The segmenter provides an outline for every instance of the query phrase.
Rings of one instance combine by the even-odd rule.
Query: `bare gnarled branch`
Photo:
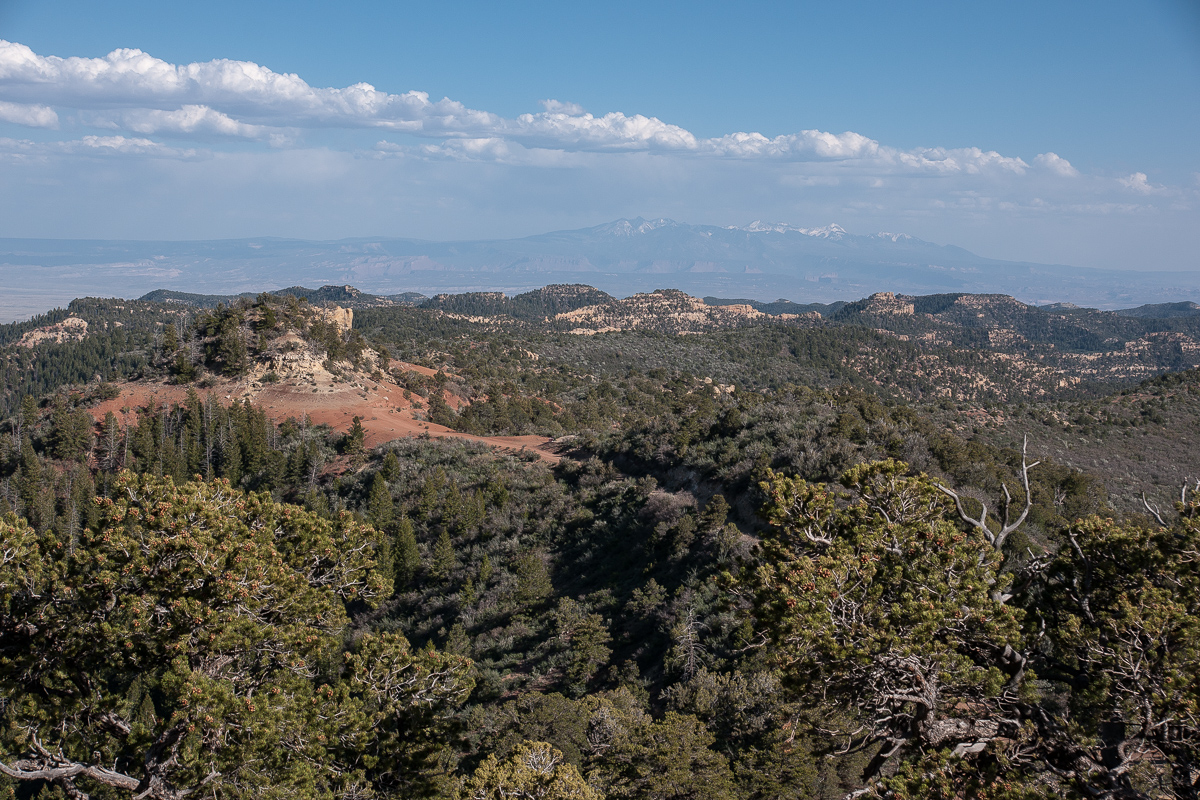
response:
[[[1141,498],[1143,505],[1146,509],[1156,520],[1162,527],[1167,527],[1167,523],[1163,519],[1160,511],[1157,506],[1152,504],[1148,501],[1144,492],[1141,493]],[[1186,490],[1186,483],[1185,485],[1185,492]]]
[[[981,512],[977,518],[971,517],[966,511],[958,493],[939,483],[935,484],[938,489],[954,499],[959,516],[965,522],[977,528],[996,550],[1001,550],[1008,536],[1023,524],[1033,506],[1029,480],[1029,470],[1039,465],[1040,461],[1029,463],[1027,457],[1028,435],[1023,439],[1021,477],[1025,494],[1025,506],[1015,521],[1011,520],[1011,495],[1006,484],[1002,485],[1005,497],[1003,522],[999,533],[993,533],[988,524],[988,511],[986,503],[981,503]]]
[[[51,782],[68,781],[79,777],[92,779],[106,785],[128,790],[135,790],[141,784],[138,780],[126,775],[98,766],[54,759],[55,763],[44,763],[30,759],[14,761],[11,766],[0,761],[0,773],[17,780],[43,780]]]

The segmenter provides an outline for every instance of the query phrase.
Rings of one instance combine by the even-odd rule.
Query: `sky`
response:
[[[997,258],[1113,268],[1195,270],[1200,267],[1200,6],[1197,0],[986,2],[485,2],[146,2],[142,0],[0,0],[0,237],[194,239],[272,236],[324,239],[365,236],[465,239],[520,236],[638,216],[726,226],[762,220],[808,226],[838,223],[853,233],[901,232]]]

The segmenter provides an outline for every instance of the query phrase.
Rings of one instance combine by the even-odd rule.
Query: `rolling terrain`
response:
[[[812,229],[772,223],[723,227],[636,218],[575,230],[553,232],[516,239],[444,242],[389,238],[307,241],[272,238],[184,242],[0,239],[0,320],[21,319],[77,296],[128,296],[141,293],[147,284],[182,292],[225,295],[303,284],[350,284],[377,295],[432,294],[487,290],[515,293],[554,283],[587,283],[613,293],[646,292],[670,286],[695,295],[750,297],[763,302],[784,296],[802,303],[843,301],[883,290],[914,295],[951,292],[1008,294],[1034,304],[1069,302],[1109,308],[1200,299],[1200,280],[1194,272],[1129,272],[1005,261],[981,257],[961,248],[927,242],[900,233],[853,234],[834,224]]]
[[[926,797],[932,779],[951,797],[986,796],[1001,774],[1011,797],[1192,797],[1200,725],[1189,706],[1197,692],[1195,553],[1200,515],[1200,315],[1179,302],[1113,311],[1026,304],[1004,294],[879,292],[852,302],[801,304],[656,291],[619,298],[589,285],[551,285],[513,296],[495,292],[389,297],[339,285],[237,296],[155,291],[136,301],[86,298],[26,322],[0,326],[0,634],[0,688],[23,703],[0,703],[0,714],[47,739],[67,720],[75,738],[54,757],[11,737],[17,765],[86,765],[111,752],[105,772],[72,771],[70,780],[147,773],[146,742],[197,733],[157,780],[230,786],[245,762],[235,736],[255,724],[255,753],[284,729],[283,765],[306,736],[315,767],[383,797],[453,800],[468,786],[508,780],[533,758],[549,759],[588,798],[746,800]]]
[[[779,391],[794,385],[870,392],[890,403],[912,404],[956,430],[1010,447],[1024,435],[1061,462],[1166,498],[1181,479],[1200,469],[1187,443],[1197,436],[1186,384],[1162,402],[1155,376],[1200,368],[1200,315],[1186,303],[1110,311],[1059,306],[1032,307],[1005,295],[948,294],[915,296],[878,293],[856,302],[823,305],[696,298],[674,289],[619,298],[585,285],[558,285],[510,297],[501,293],[386,297],[343,286],[279,291],[270,302],[304,310],[287,326],[261,330],[261,299],[155,291],[136,301],[86,300],[28,322],[0,327],[6,382],[0,400],[12,413],[24,393],[104,380],[113,396],[90,408],[97,425],[113,410],[122,426],[136,425],[137,409],[170,407],[197,392],[226,404],[250,402],[275,422],[296,418],[345,434],[357,416],[369,447],[410,436],[456,437],[556,458],[565,445],[550,442],[593,429],[596,413],[630,421],[638,416],[629,388],[631,375],[678,373],[716,396]],[[216,344],[233,332],[244,345],[239,367],[230,370]],[[331,358],[322,336],[348,337],[354,345]],[[163,336],[168,326],[187,341],[171,351]],[[214,318],[241,320],[222,334]],[[610,399],[598,399],[596,392],[617,384]],[[180,354],[187,353],[188,371],[181,375]]]

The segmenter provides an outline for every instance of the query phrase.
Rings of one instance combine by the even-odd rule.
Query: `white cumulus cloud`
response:
[[[1052,152],[1048,152],[1037,155],[1033,160],[1036,165],[1063,177],[1076,177],[1080,174],[1077,169],[1071,165],[1069,161]]]
[[[206,107],[253,124],[298,125],[331,124],[352,127],[383,127],[420,132],[426,128],[442,134],[500,124],[499,116],[473,110],[451,100],[431,101],[426,93],[413,91],[398,95],[382,92],[363,82],[341,89],[312,87],[295,74],[280,74],[255,63],[222,59],[176,66],[134,49],[117,49],[103,58],[64,58],[38,55],[25,45],[0,40],[0,97],[16,101],[32,99],[48,104],[83,109],[131,109],[152,108],[173,111],[188,106]]]
[[[524,114],[511,121],[504,121],[494,129],[495,133],[541,146],[611,149],[651,149],[671,151],[689,151],[697,148],[696,136],[681,127],[666,123],[656,118],[641,115],[627,116],[619,111],[596,117],[587,113],[573,114],[562,111],[547,111],[536,114]]]
[[[573,115],[580,115],[585,113],[585,109],[578,104],[571,102],[564,102],[553,99],[540,100],[540,104],[546,112],[553,113],[563,113]]]
[[[794,162],[856,163],[875,173],[958,174],[1024,174],[1029,167],[1022,159],[976,148],[899,150],[852,131],[840,133],[811,130],[771,137],[755,132],[737,132],[713,138],[701,138],[686,129],[651,116],[610,113],[593,116],[577,104],[551,99],[542,101],[543,111],[507,118],[445,98],[434,100],[425,92],[387,93],[361,82],[344,88],[314,88],[296,74],[279,74],[257,63],[222,59],[176,66],[136,49],[118,49],[101,58],[42,56],[23,44],[0,40],[0,100],[15,110],[19,104],[38,103],[40,117],[25,113],[23,119],[57,120],[53,107],[72,109],[83,123],[140,135],[241,138],[283,144],[297,138],[297,131],[327,127],[383,129],[394,133],[443,140],[430,154],[481,160],[512,160],[516,148],[582,152],[644,152],[708,158]],[[1033,161],[1054,175],[1069,176],[1075,171],[1066,160],[1047,152]]]
[[[57,128],[59,124],[58,114],[48,106],[37,104],[25,104],[0,101],[0,121],[18,124],[29,127],[48,128]]]
[[[1144,173],[1140,172],[1136,172],[1126,177],[1117,179],[1119,184],[1132,191],[1142,195],[1160,194],[1166,191],[1165,187],[1152,185],[1148,180],[1148,176]]]
[[[594,115],[576,103],[547,99],[536,112],[507,117],[418,91],[390,93],[363,82],[340,88],[313,87],[296,74],[278,73],[256,63],[229,59],[175,65],[136,49],[115,50],[102,58],[44,56],[19,43],[0,40],[0,124],[65,130],[52,142],[49,135],[0,139],[0,183],[12,187],[14,174],[27,181],[21,191],[52,199],[54,186],[74,186],[60,197],[137,174],[136,184],[178,190],[210,175],[245,184],[264,207],[319,208],[345,232],[364,232],[364,218],[391,225],[381,208],[480,219],[479,208],[501,208],[525,230],[537,230],[547,215],[566,218],[566,208],[582,208],[599,220],[652,208],[682,219],[825,217],[832,209],[878,229],[894,229],[910,220],[954,219],[969,225],[990,226],[993,219],[1038,220],[1075,215],[1105,220],[1191,214],[1200,206],[1200,175],[1194,186],[1157,186],[1141,171],[1125,177],[1083,176],[1067,159],[1051,151],[1024,158],[976,147],[895,147],[858,132],[811,129],[771,136],[749,130],[705,138],[659,117],[615,111]],[[216,182],[210,188],[218,206],[230,194]],[[321,136],[328,129],[373,132],[348,136]],[[112,170],[104,159],[127,158],[122,170]],[[332,197],[342,198],[355,213],[344,212]],[[42,210],[58,208],[60,201],[47,198]]]
[[[49,142],[38,142],[20,139],[0,138],[0,155],[24,157],[37,156],[73,155],[89,157],[136,156],[192,161],[208,158],[209,152],[190,148],[183,149],[170,147],[150,139],[138,137],[86,135],[78,139]]]
[[[134,109],[119,113],[119,127],[138,133],[151,135],[161,133],[195,135],[210,135],[254,139],[265,138],[273,133],[274,129],[264,126],[247,124],[206,106],[189,104],[175,110],[147,109]]]

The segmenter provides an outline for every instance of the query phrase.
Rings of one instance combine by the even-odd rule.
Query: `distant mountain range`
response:
[[[137,297],[154,288],[222,296],[274,286],[351,284],[376,295],[478,291],[518,292],[553,283],[585,283],[620,296],[669,286],[696,295],[746,297],[766,302],[783,297],[798,303],[852,301],[881,290],[914,295],[956,292],[1008,294],[1030,304],[1070,303],[1106,308],[1200,300],[1200,272],[1143,272],[1095,269],[986,259],[959,247],[931,243],[902,234],[855,235],[836,225],[813,228],[758,222],[742,227],[719,227],[639,218],[515,239],[450,242],[379,238],[314,241],[269,238],[180,242],[77,240],[0,239],[0,321],[22,318],[82,295]]]

